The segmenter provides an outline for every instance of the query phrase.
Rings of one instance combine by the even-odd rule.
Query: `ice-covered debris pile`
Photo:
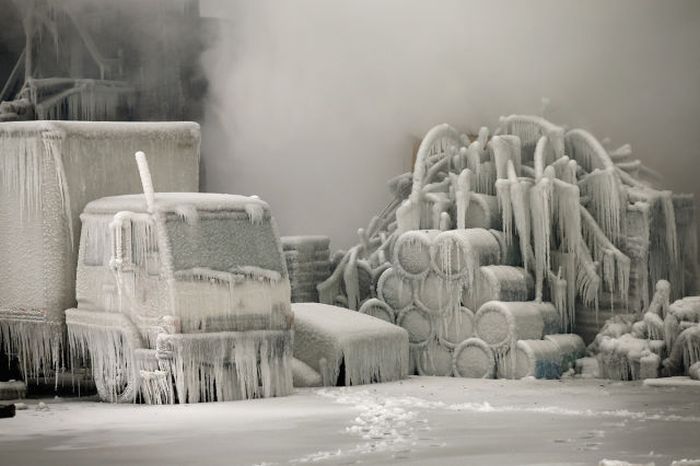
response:
[[[318,302],[318,296],[317,285],[329,277],[331,268],[330,257],[330,239],[325,236],[285,236],[281,238],[283,250],[291,286],[292,302]]]
[[[75,304],[76,267],[80,229],[79,215],[88,202],[104,196],[141,192],[139,177],[135,169],[133,155],[136,150],[147,150],[154,169],[153,181],[157,189],[165,191],[197,191],[199,183],[199,153],[200,131],[198,124],[187,122],[157,123],[129,123],[36,121],[0,123],[0,260],[0,339],[6,353],[17,357],[24,375],[33,377],[50,372],[63,366],[64,311]]]
[[[687,297],[670,304],[671,285],[665,280],[657,282],[655,295],[647,311],[640,317],[633,314],[617,316],[607,322],[590,347],[591,352],[597,355],[600,376],[618,380],[632,380],[654,378],[661,376],[691,375],[693,365],[700,361],[700,297]]]
[[[144,195],[111,196],[91,202],[84,208],[76,284],[78,307],[66,311],[71,360],[90,361],[97,390],[104,401],[132,401],[140,395],[145,402],[155,404],[179,402],[220,401],[287,395],[292,391],[292,316],[289,283],[277,229],[268,205],[258,198],[210,193],[154,193],[150,171],[143,152],[136,154]]]
[[[292,308],[295,320],[294,333],[294,357],[319,374],[324,386],[348,385],[356,385],[397,380],[407,377],[409,360],[408,336],[405,330],[376,318],[333,306],[315,303],[293,303]]]
[[[330,278],[318,286],[320,302],[338,304],[392,321],[410,331],[412,369],[427,374],[517,375],[518,358],[533,362],[530,367],[545,367],[553,357],[554,345],[543,343],[545,333],[563,334],[575,332],[590,342],[608,316],[629,313],[640,315],[649,307],[654,284],[661,278],[671,281],[670,295],[675,299],[696,289],[697,267],[696,229],[693,196],[673,194],[655,187],[658,176],[632,157],[629,145],[610,151],[583,129],[567,130],[537,116],[515,115],[503,117],[495,131],[483,128],[472,138],[445,124],[432,128],[419,146],[413,171],[388,181],[394,199],[363,228],[358,230],[359,243],[342,254]],[[475,314],[488,302],[530,302],[558,318],[557,327],[531,337],[519,318],[512,318],[503,346],[492,346],[475,329]],[[483,364],[488,353],[501,369]],[[511,360],[509,373],[501,361]],[[473,363],[464,354],[475,355]]]

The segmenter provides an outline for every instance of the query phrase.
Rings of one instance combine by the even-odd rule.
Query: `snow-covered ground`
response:
[[[415,377],[399,382],[347,388],[304,389],[287,398],[171,406],[111,405],[88,399],[47,399],[47,409],[38,409],[39,400],[28,400],[28,409],[19,411],[14,419],[0,419],[0,465],[48,465],[177,464],[238,465],[340,464],[489,465],[597,464],[604,458],[645,464],[668,465],[674,460],[700,457],[700,390],[696,387],[647,387],[638,382],[623,383],[589,379],[567,379],[560,381],[522,380],[518,381],[423,377]]]

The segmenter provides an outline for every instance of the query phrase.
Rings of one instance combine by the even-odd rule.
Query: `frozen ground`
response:
[[[296,394],[287,398],[174,406],[111,405],[86,399],[48,399],[48,410],[37,409],[39,400],[28,400],[28,409],[19,411],[14,419],[0,419],[0,465],[73,465],[154,464],[261,465],[316,464],[511,465],[596,464],[604,458],[662,466],[683,458],[700,458],[700,390],[696,387],[647,387],[638,382],[617,383],[601,380],[517,381],[414,377],[402,382],[347,388],[297,390]]]

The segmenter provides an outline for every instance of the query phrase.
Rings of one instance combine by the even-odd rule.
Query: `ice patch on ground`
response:
[[[689,416],[650,414],[638,411],[631,411],[622,409],[618,410],[608,410],[574,409],[552,406],[530,407],[510,406],[506,405],[502,406],[493,406],[487,402],[478,403],[468,402],[465,403],[449,405],[448,409],[460,411],[468,411],[484,413],[522,413],[524,412],[578,417],[609,417],[647,421],[685,422],[696,423],[700,423],[700,417],[696,416]]]
[[[332,399],[338,403],[355,406],[360,412],[346,428],[344,432],[360,437],[364,442],[348,450],[322,451],[310,454],[298,459],[291,460],[290,463],[301,463],[316,462],[341,456],[360,455],[372,453],[385,452],[393,453],[397,457],[402,457],[419,443],[418,431],[430,431],[426,419],[419,418],[418,413],[413,409],[423,409],[445,404],[431,402],[413,397],[383,397],[365,390],[357,391],[350,391],[346,389],[323,389],[316,392],[319,396]],[[443,447],[447,445],[443,443],[434,446]]]

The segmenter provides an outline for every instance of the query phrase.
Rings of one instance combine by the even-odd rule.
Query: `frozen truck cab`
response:
[[[83,211],[76,285],[77,308],[65,311],[70,346],[73,359],[89,356],[100,398],[111,401],[131,401],[139,394],[149,403],[211,401],[287,395],[292,391],[291,361],[293,316],[290,306],[290,286],[275,222],[266,203],[255,197],[199,193],[152,193],[107,197],[89,203]]]

